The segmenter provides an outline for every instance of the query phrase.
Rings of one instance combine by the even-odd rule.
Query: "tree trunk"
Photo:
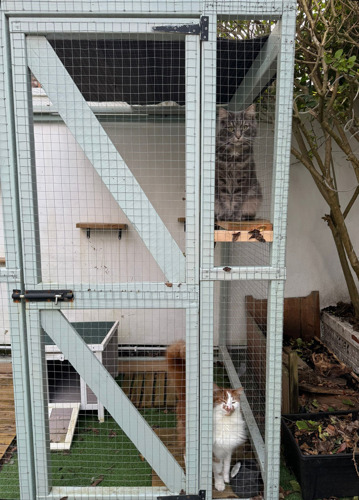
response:
[[[343,245],[342,240],[340,233],[334,223],[331,215],[328,215],[322,218],[327,222],[332,232],[333,237],[337,250],[343,272],[351,301],[354,309],[355,317],[359,319],[359,291],[354,280],[348,261],[346,253]]]
[[[343,214],[340,207],[339,200],[335,196],[336,193],[330,193],[330,199],[331,217],[339,235],[349,261],[351,266],[357,277],[359,280],[359,261],[355,251],[352,244],[345,221]]]

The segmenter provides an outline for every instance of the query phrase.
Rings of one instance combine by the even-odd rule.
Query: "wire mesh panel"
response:
[[[24,457],[29,457],[31,444],[30,438],[31,426],[29,418],[30,405],[28,381],[26,375],[27,358],[26,353],[26,343],[23,336],[23,312],[17,308],[9,306],[9,292],[13,287],[18,288],[20,281],[21,258],[20,254],[19,235],[17,229],[18,201],[16,189],[13,150],[14,145],[10,135],[12,120],[8,113],[10,100],[8,74],[2,68],[9,64],[8,55],[0,50],[0,65],[2,69],[0,79],[0,122],[1,126],[0,143],[0,266],[0,419],[0,491],[3,498],[16,499],[20,497],[19,484],[32,495],[33,481],[31,474],[31,464],[26,463],[26,459],[18,466],[17,450],[21,450]],[[11,357],[11,346],[17,355]],[[16,416],[14,405],[16,401]]]
[[[283,300],[284,255],[281,251],[285,235],[284,231],[287,175],[284,165],[284,144],[280,142],[280,130],[290,117],[290,96],[284,96],[285,76],[280,72],[281,64],[280,50],[283,39],[283,23],[256,17],[246,19],[219,15],[217,19],[217,39],[212,41],[216,46],[216,75],[212,74],[210,81],[204,84],[204,107],[213,94],[216,81],[216,101],[211,100],[211,121],[203,120],[204,156],[209,161],[202,161],[202,291],[205,296],[202,305],[201,317],[205,332],[213,342],[214,352],[213,379],[220,389],[214,386],[213,421],[212,431],[214,487],[228,496],[234,492],[241,497],[263,495],[267,498],[278,497],[279,465],[279,428],[281,373],[281,328]],[[205,58],[205,66],[209,66],[212,61],[210,53]]]
[[[181,5],[191,16],[180,18],[179,5],[165,8],[176,17],[130,17],[149,8],[146,2],[130,2],[126,15],[108,18],[50,18],[53,5],[41,6],[42,17],[10,18],[8,35],[12,69],[7,86],[11,132],[5,155],[14,168],[8,180],[9,195],[3,199],[7,243],[6,256],[16,255],[3,278],[13,290],[9,309],[16,364],[15,383],[24,396],[15,396],[24,428],[17,433],[24,453],[10,452],[15,486],[21,488],[21,498],[156,498],[162,495],[205,491],[208,499],[231,495],[277,497],[279,466],[278,401],[268,404],[278,383],[283,286],[286,185],[285,156],[289,108],[288,91],[280,76],[283,48],[282,2],[262,14],[253,3],[241,8],[234,0],[202,12],[196,2]],[[235,446],[228,446],[225,427],[235,416]],[[85,12],[85,5],[79,2],[76,12]]]
[[[240,408],[232,407],[225,401],[214,399],[213,434],[213,466],[215,486],[214,495],[235,493],[242,497],[261,495],[264,490],[265,458],[264,454],[266,406],[266,332],[253,338],[256,332],[247,311],[249,297],[267,299],[269,290],[267,279],[273,238],[273,163],[276,91],[275,70],[263,70],[264,65],[274,64],[268,60],[268,46],[276,36],[276,24],[269,22],[231,20],[219,18],[217,23],[215,131],[211,138],[212,162],[203,164],[204,192],[210,193],[209,202],[204,208],[204,217],[212,213],[214,230],[208,225],[208,246],[206,254],[213,253],[213,260],[206,265],[213,266],[202,277],[215,281],[211,301],[201,314],[213,315],[214,381],[229,397],[239,398]],[[225,413],[226,427],[231,428],[227,437],[222,429],[219,411]],[[218,451],[217,439],[229,458],[223,458],[224,451]],[[262,67],[260,79],[255,70]],[[261,318],[267,320],[266,311]]]
[[[198,225],[198,175],[195,162],[200,147],[196,144],[198,112],[195,107],[199,38],[153,34],[153,23],[131,21],[123,25],[106,23],[105,32],[90,36],[88,22],[75,26],[83,34],[63,33],[61,22],[56,29],[62,35],[45,38],[41,24],[34,23],[26,40],[22,33],[12,33],[14,69],[14,106],[20,176],[21,220],[25,258],[24,266],[26,293],[18,289],[15,301],[27,300],[26,317],[28,327],[31,385],[34,401],[34,453],[38,496],[63,495],[75,487],[78,495],[86,495],[95,488],[99,497],[106,497],[111,488],[119,488],[119,494],[150,497],[166,492],[191,491],[196,480],[197,446],[194,440],[199,419],[188,420],[183,432],[183,447],[179,448],[176,431],[176,392],[185,388],[175,386],[168,373],[165,357],[167,345],[184,338],[189,331],[195,343],[198,328],[196,290],[187,286],[197,280],[195,255],[198,245],[194,238]],[[197,411],[196,378],[188,376],[189,410]],[[195,348],[187,355],[189,368],[195,369],[199,357]],[[185,352],[181,385],[186,383]]]

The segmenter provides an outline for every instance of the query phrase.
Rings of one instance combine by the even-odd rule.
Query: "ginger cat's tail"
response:
[[[186,376],[186,346],[184,341],[181,340],[167,347],[166,356],[167,360],[168,372],[170,376],[173,380],[175,385],[177,395],[179,399],[185,398]]]
[[[167,366],[167,370],[170,377],[174,383],[177,396],[176,414],[177,416],[177,436],[178,444],[181,450],[181,453],[184,453],[186,441],[186,430],[185,426],[186,408],[186,343],[182,340],[176,342],[168,347],[166,352]]]

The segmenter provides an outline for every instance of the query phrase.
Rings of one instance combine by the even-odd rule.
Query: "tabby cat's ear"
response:
[[[218,109],[218,116],[220,120],[223,119],[227,119],[228,115],[228,111],[222,107]]]
[[[245,113],[247,117],[252,118],[256,117],[255,116],[256,111],[255,104],[252,104],[247,108]]]

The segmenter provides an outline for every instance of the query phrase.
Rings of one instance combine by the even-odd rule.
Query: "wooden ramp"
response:
[[[15,418],[14,395],[13,389],[12,370],[11,363],[0,363],[0,460],[2,459],[8,448],[16,436]]]

